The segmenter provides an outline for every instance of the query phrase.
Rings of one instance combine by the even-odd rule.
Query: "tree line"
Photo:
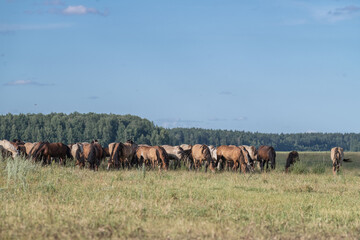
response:
[[[42,141],[70,143],[90,141],[97,138],[101,144],[106,145],[112,142],[122,142],[131,139],[138,143],[154,145],[168,144],[173,145],[179,145],[183,143],[194,144],[198,143],[217,146],[222,145],[253,145],[257,147],[261,145],[270,145],[279,151],[288,151],[292,150],[303,151],[328,151],[335,146],[341,146],[347,151],[360,151],[360,134],[352,133],[318,133],[272,134],[253,132],[226,130],[215,130],[196,128],[179,128],[167,129],[157,126],[152,122],[146,119],[131,115],[102,114],[92,113],[83,114],[76,112],[69,114],[60,113],[42,114],[20,114],[16,115],[12,114],[0,115],[0,139],[18,139],[31,142]]]

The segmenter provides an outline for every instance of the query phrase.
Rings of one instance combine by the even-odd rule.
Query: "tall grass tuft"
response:
[[[295,162],[293,166],[291,168],[291,172],[295,174],[305,174],[309,173],[309,170],[307,164],[303,161],[297,161],[299,162]]]
[[[33,171],[38,167],[34,164],[29,161],[24,159],[20,157],[16,157],[15,159],[7,159],[6,164],[5,170],[7,173],[7,186],[8,188],[12,179],[15,186],[21,185],[25,191],[26,187],[27,189],[27,183],[26,179],[28,174]]]
[[[326,164],[323,162],[317,162],[319,163],[315,163],[311,170],[312,173],[315,174],[324,174],[326,170],[327,164]]]

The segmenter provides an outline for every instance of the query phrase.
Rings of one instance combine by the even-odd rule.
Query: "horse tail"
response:
[[[73,157],[71,153],[71,149],[66,145],[64,145],[66,148],[66,154],[67,158],[73,159]]]
[[[271,166],[274,170],[276,166],[276,153],[273,147],[271,147],[270,152],[270,153]]]
[[[88,155],[87,161],[88,161],[90,165],[90,169],[94,163],[95,165],[96,153],[96,146],[92,143],[90,147],[90,151]]]
[[[121,143],[116,143],[114,148],[113,149],[113,160],[115,164],[115,165],[119,165],[120,163],[120,151],[122,152],[121,146],[120,148]]]

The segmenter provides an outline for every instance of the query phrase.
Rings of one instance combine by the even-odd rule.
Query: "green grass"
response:
[[[360,239],[360,153],[346,153],[345,158],[351,157],[353,162],[344,164],[341,173],[337,176],[332,176],[330,153],[300,153],[301,164],[307,169],[306,173],[283,173],[287,153],[278,152],[277,157],[277,170],[268,173],[242,174],[230,172],[217,173],[191,172],[184,170],[163,172],[136,170],[105,171],[102,167],[99,172],[76,169],[71,162],[67,168],[55,165],[44,167],[36,165],[17,172],[17,177],[10,177],[7,168],[12,160],[0,161],[0,239],[88,239],[92,238],[135,239],[293,239]],[[320,164],[324,170],[318,172],[316,164]]]

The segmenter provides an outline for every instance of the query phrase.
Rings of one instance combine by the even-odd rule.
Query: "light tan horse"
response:
[[[227,169],[227,167],[229,163],[233,165],[232,170],[236,171],[240,166],[241,172],[245,173],[248,165],[250,166],[250,164],[245,157],[243,151],[239,147],[232,145],[222,145],[217,148],[217,158],[221,163],[221,165],[225,165]]]
[[[154,170],[157,165],[158,167],[160,172],[161,166],[161,160],[160,158],[158,149],[154,147],[150,146],[139,146],[136,151],[136,157],[139,163],[139,164],[146,163],[144,164],[148,166],[150,165]]]
[[[168,155],[169,160],[172,160],[174,163],[174,169],[178,168],[176,167],[181,167],[181,161],[184,161],[185,155],[184,156],[184,151],[180,146],[162,145],[163,149],[164,148]]]
[[[80,169],[83,165],[84,167],[84,161],[83,147],[81,143],[76,143],[71,145],[71,154],[76,162],[75,165],[79,165]]]
[[[344,157],[343,148],[339,147],[335,147],[331,149],[331,159],[333,163],[333,174],[336,175],[339,171],[341,165],[342,167],[342,161],[343,163]]]
[[[0,146],[1,146],[6,150],[12,153],[12,157],[14,158],[19,155],[19,152],[13,144],[11,144],[11,142],[7,140],[1,140],[0,142]]]
[[[214,163],[212,159],[210,151],[207,145],[195,144],[197,145],[192,146],[191,151],[191,153],[194,165],[196,170],[197,170],[201,167],[203,162],[205,163],[205,172],[207,172],[207,169],[210,165],[210,170],[213,172],[215,172]]]

